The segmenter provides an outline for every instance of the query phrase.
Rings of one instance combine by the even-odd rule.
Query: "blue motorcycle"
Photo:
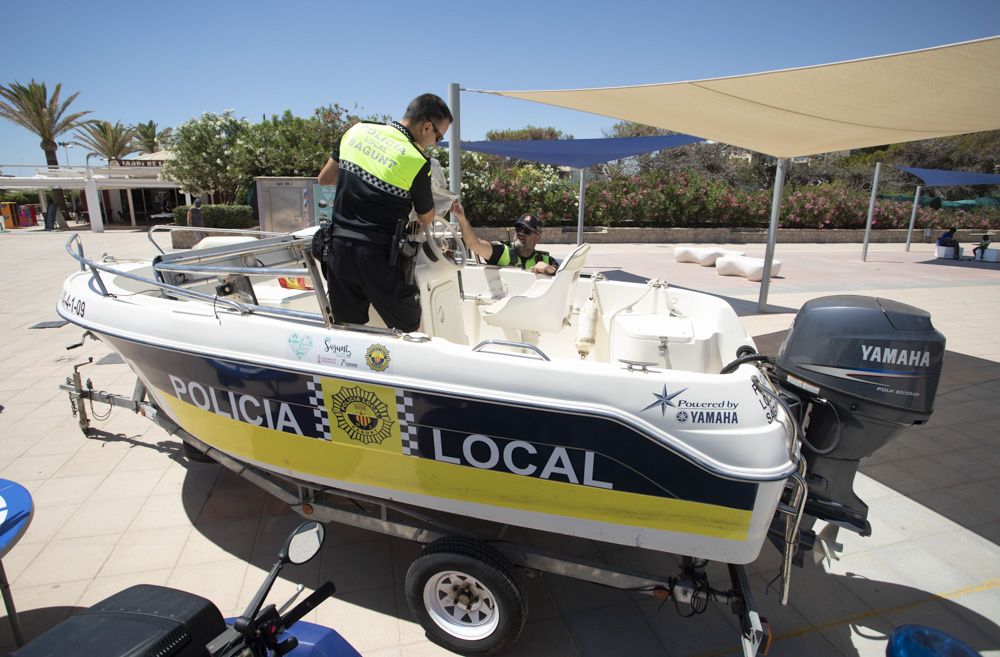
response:
[[[291,533],[267,577],[242,615],[226,621],[214,603],[197,595],[161,586],[139,585],[128,588],[65,620],[8,657],[272,657],[284,655],[291,657],[360,657],[359,653],[333,629],[302,621],[302,617],[335,592],[334,584],[329,580],[301,602],[286,612],[294,597],[279,609],[274,604],[262,605],[283,567],[288,564],[305,564],[320,551],[325,535],[323,524],[311,521],[302,524]]]

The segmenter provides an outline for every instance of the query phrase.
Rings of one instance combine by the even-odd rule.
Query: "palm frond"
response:
[[[121,159],[138,150],[134,142],[135,133],[134,128],[125,125],[120,122],[111,123],[107,121],[92,121],[78,127],[74,143],[89,149],[95,154],[108,160],[108,161]]]
[[[158,126],[155,122],[151,120],[145,123],[140,123],[132,127],[136,136],[136,145],[138,150],[144,153],[153,153],[161,149],[164,141],[169,137],[170,132],[170,128],[160,131],[157,130]]]
[[[68,107],[77,99],[78,93],[73,93],[65,101],[60,102],[61,84],[56,84],[50,97],[46,84],[32,79],[28,84],[14,82],[7,86],[0,85],[0,117],[19,125],[39,136],[43,142],[54,142],[58,136],[81,125],[81,120],[89,111],[77,112],[67,115]]]

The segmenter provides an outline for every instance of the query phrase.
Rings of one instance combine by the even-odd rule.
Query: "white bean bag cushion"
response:
[[[761,281],[763,275],[764,259],[748,257],[741,255],[730,254],[719,257],[716,262],[717,271],[719,275],[740,276],[744,277],[751,281]],[[773,259],[771,270],[771,277],[777,276],[782,264],[780,260]]]
[[[745,252],[734,251],[716,248],[718,249],[703,249],[704,253],[699,256],[697,261],[701,266],[708,267],[715,266],[718,258],[729,255],[742,256]]]
[[[695,252],[699,250],[697,247],[675,247],[674,252],[676,262],[683,263],[693,263],[698,261]]]
[[[715,265],[717,258],[726,255],[733,254],[742,255],[743,252],[732,251],[716,247],[675,247],[675,260],[678,262],[694,262],[706,267],[710,267]]]
[[[935,245],[935,254],[936,258],[954,258],[954,247],[946,247]],[[959,256],[961,259],[965,254],[965,247],[959,247]]]

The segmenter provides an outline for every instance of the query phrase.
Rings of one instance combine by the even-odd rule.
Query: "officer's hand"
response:
[[[451,212],[456,215],[464,219],[465,218],[464,209],[460,202],[456,199],[451,206]]]
[[[556,272],[556,268],[553,266],[544,262],[537,262],[532,268],[532,272],[537,274],[541,274],[552,275]]]

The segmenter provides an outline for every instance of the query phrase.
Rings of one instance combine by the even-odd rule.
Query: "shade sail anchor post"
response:
[[[787,162],[787,158],[779,158],[777,162],[768,235],[758,303],[758,313],[765,313],[767,309],[767,300],[776,240],[776,234],[780,213]]]
[[[908,228],[905,251],[909,252],[912,238],[912,233],[914,228],[916,215],[918,210],[922,187],[921,185],[917,185],[914,197],[910,220]]]
[[[449,188],[452,193],[461,196],[461,171],[460,102],[460,85],[456,83],[450,83],[448,89],[449,105],[453,118],[450,128],[451,135],[449,141]],[[454,217],[451,222],[455,222]]]
[[[870,200],[867,217],[862,252],[862,261],[866,262],[874,211],[876,203],[878,186],[880,176],[881,164],[879,161],[876,165],[872,185]]]

